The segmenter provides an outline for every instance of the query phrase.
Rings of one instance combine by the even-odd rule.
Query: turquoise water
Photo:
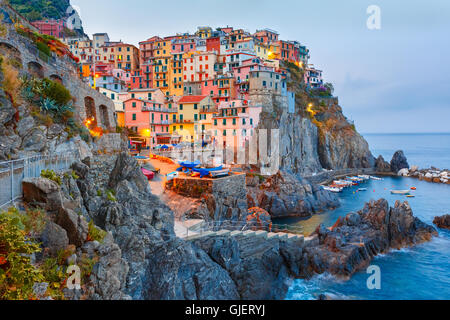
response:
[[[319,294],[326,293],[342,299],[368,299],[373,300],[384,299],[388,300],[397,299],[450,299],[450,232],[439,230],[439,236],[430,242],[415,247],[392,252],[375,258],[372,263],[379,266],[381,270],[381,290],[368,290],[366,283],[368,276],[364,271],[357,273],[348,281],[339,281],[330,275],[317,276],[310,280],[295,280],[289,290],[286,298],[297,300],[316,299]],[[389,178],[379,181],[370,180],[363,185],[369,190],[365,192],[356,192],[357,188],[348,189],[340,194],[341,205],[338,209],[304,220],[292,218],[280,220],[276,223],[289,223],[303,226],[306,232],[311,232],[321,223],[331,227],[339,216],[343,216],[352,211],[360,210],[368,200],[386,198],[392,206],[398,200],[409,202],[415,215],[425,222],[431,224],[435,216],[450,213],[450,185],[435,184],[408,178]],[[391,136],[385,135],[370,138],[372,150],[391,155],[397,150],[396,146],[402,146],[408,158],[412,159],[411,163],[423,164],[428,163],[437,167],[450,168],[450,142],[443,142],[450,139],[450,135],[444,135],[438,138],[441,142],[441,152],[435,142],[436,136],[429,136],[428,148],[421,152],[414,145],[411,141],[420,141],[426,145],[424,136],[417,137],[405,135],[401,138],[397,135]],[[412,186],[416,187],[415,198],[407,198],[403,196],[390,194],[390,189],[408,189]],[[427,157],[428,150],[434,150],[431,156]],[[434,156],[440,161],[434,161]],[[395,140],[397,144],[390,144]]]

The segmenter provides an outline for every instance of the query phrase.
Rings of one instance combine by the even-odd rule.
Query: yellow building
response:
[[[169,81],[169,94],[172,96],[183,96],[183,78],[184,74],[183,69],[184,64],[183,63],[183,53],[172,53],[171,60],[169,64],[169,71],[168,73],[170,78]]]
[[[208,115],[203,123],[203,115],[201,122],[200,114],[204,114],[205,111],[213,109],[215,105],[210,96],[183,96],[178,102],[178,109],[177,118],[173,122],[171,129],[171,133],[177,135],[177,134],[181,136],[181,140],[187,142],[193,142],[196,140],[201,140],[201,135],[202,123],[206,128]],[[212,114],[210,120],[212,123]]]
[[[257,57],[258,57],[264,60],[269,60],[269,53],[271,52],[269,46],[261,42],[257,42],[256,44],[255,42],[255,50]]]
[[[211,27],[207,27],[207,26],[205,27],[198,27],[198,29],[196,33],[196,37],[197,36],[202,39],[206,39],[212,36],[212,31],[213,31]]]
[[[155,43],[154,56],[152,60],[153,74],[153,88],[157,88],[161,89],[165,96],[170,96],[170,86],[172,69],[171,40],[161,40],[156,42]]]

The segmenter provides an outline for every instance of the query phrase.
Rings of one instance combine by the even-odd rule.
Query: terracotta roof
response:
[[[188,103],[198,103],[208,97],[206,96],[183,96],[178,102],[179,104]]]

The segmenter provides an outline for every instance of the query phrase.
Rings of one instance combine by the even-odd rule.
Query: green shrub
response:
[[[62,182],[60,177],[52,170],[42,170],[41,173],[41,177],[46,178],[55,182],[59,185],[61,185]]]
[[[100,229],[95,226],[92,220],[91,220],[88,225],[88,232],[87,241],[94,241],[103,242],[104,238],[106,236],[107,232]]]
[[[33,285],[43,281],[43,276],[39,269],[35,268],[31,263],[30,255],[34,253],[40,252],[39,245],[30,241],[25,237],[25,232],[18,227],[14,218],[4,214],[0,214],[0,300],[22,300],[34,298]]]
[[[109,201],[116,202],[117,200],[115,194],[116,193],[112,190],[108,190],[106,194],[107,197]]]
[[[44,80],[43,78],[43,83],[45,83],[44,88],[44,93],[45,97],[50,99],[56,102],[57,105],[64,106],[66,105],[71,101],[72,97],[70,91],[61,84],[58,82],[53,81],[49,79],[45,78]]]
[[[39,51],[43,53],[48,56],[51,56],[51,51],[49,47],[45,43],[41,42],[37,42],[36,45]]]

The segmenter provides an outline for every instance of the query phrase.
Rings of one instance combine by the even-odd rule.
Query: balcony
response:
[[[171,120],[151,120],[150,123],[152,125],[169,125],[173,124],[173,121]]]

